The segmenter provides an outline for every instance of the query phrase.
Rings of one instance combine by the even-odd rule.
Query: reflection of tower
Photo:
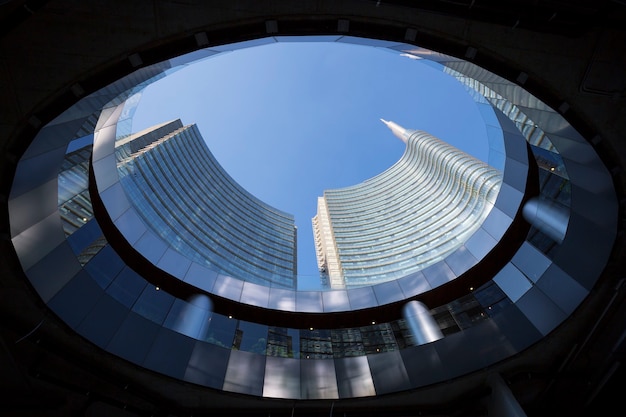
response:
[[[118,140],[115,145],[121,182],[129,199],[146,224],[175,250],[192,260],[215,271],[241,280],[286,288],[296,288],[296,232],[293,216],[269,206],[247,192],[228,175],[210,152],[195,125],[183,126],[179,119]]]
[[[318,263],[323,278],[328,279],[332,288],[354,287],[384,282],[402,277],[440,261],[459,247],[476,231],[493,206],[502,180],[501,172],[423,131],[408,130],[395,123],[382,120],[394,134],[407,144],[405,152],[399,161],[386,171],[355,186],[325,191],[318,201],[318,213],[313,219],[313,225]]]
[[[271,327],[268,329],[267,348],[267,355],[270,356],[290,358],[295,357],[293,349],[293,338],[289,333],[287,328],[277,327]]]

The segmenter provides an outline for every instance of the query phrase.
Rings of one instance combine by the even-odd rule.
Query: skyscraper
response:
[[[180,119],[159,125],[116,141],[116,155],[121,181],[128,197],[146,224],[174,248],[188,258],[217,272],[250,282],[287,288],[296,288],[296,230],[293,216],[267,205],[246,191],[227,174],[208,149],[195,124],[183,126]]]
[[[318,210],[316,216],[312,219],[318,264],[322,277],[333,288],[355,287],[383,282],[402,277],[440,261],[466,241],[478,228],[493,206],[502,180],[502,174],[494,168],[423,131],[406,129],[395,123],[381,119],[399,139],[406,143],[406,150],[400,160],[386,171],[357,185],[339,189],[325,190],[323,196],[318,198]]]

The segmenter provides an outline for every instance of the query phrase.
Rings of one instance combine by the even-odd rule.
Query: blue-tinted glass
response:
[[[83,226],[77,230],[67,238],[67,240],[72,249],[75,254],[79,254],[89,245],[102,235],[102,231],[99,226],[96,220],[92,219]]]
[[[140,297],[134,305],[132,310],[158,324],[162,324],[174,301],[174,297],[168,293],[152,285],[146,285],[143,292]]]
[[[107,289],[106,292],[110,294],[115,299],[124,305],[129,308],[134,304],[146,285],[146,281],[134,271],[128,267],[125,267]]]
[[[236,333],[234,347],[240,350],[252,352],[254,353],[265,354],[266,350],[268,334],[268,326],[258,324],[244,321],[240,321]]]
[[[86,264],[84,268],[89,272],[92,277],[102,288],[106,288],[122,269],[124,267],[125,263],[111,247],[107,245],[99,251],[97,255],[92,258],[91,261]]]
[[[219,314],[213,313],[211,316],[208,330],[204,340],[210,343],[218,345],[229,349],[232,347],[235,335],[235,331],[237,326],[237,320],[226,317]]]

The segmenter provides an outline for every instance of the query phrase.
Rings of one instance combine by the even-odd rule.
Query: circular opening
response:
[[[502,135],[492,116],[481,110],[476,92],[446,72],[444,67],[424,57],[426,51],[410,46],[370,41],[378,46],[356,44],[367,40],[321,42],[316,38],[305,37],[251,47],[246,43],[213,49],[208,56],[182,68],[151,84],[129,103],[133,134],[170,120],[181,119],[183,125],[196,124],[201,136],[218,162],[237,184],[267,204],[294,215],[297,231],[297,289],[302,290],[323,289],[329,287],[316,257],[314,229],[310,224],[318,209],[317,200],[325,191],[360,184],[387,171],[402,158],[407,145],[395,137],[379,119],[384,118],[398,122],[408,128],[423,130],[482,161],[503,170],[503,161],[492,156],[502,149]],[[368,263],[392,264],[395,255],[377,257]],[[245,280],[244,273],[238,275],[227,268],[219,272]],[[368,274],[381,276],[377,282],[384,282],[384,267]],[[364,248],[354,256],[373,259]],[[395,192],[389,188],[380,187],[367,192]],[[370,280],[352,281],[352,286],[366,285]],[[417,246],[417,236],[403,246]],[[397,210],[412,210],[410,206],[404,205]],[[195,164],[181,159],[181,164]],[[405,227],[419,228],[414,223]]]

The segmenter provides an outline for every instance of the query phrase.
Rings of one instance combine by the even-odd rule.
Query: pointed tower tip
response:
[[[394,122],[385,120],[381,118],[379,119],[391,130],[393,134],[404,142],[406,143],[408,138],[406,129],[400,126]]]

